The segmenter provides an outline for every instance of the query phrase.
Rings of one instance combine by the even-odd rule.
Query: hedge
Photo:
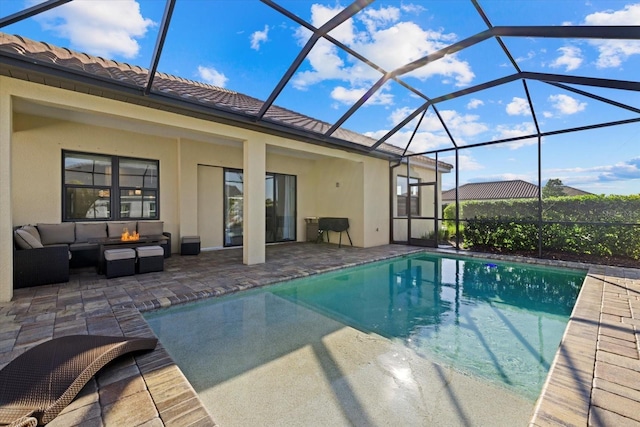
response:
[[[640,260],[640,195],[621,196],[588,195],[573,197],[550,197],[542,200],[542,249],[572,253],[602,256],[622,256]],[[460,203],[461,219],[465,221],[462,235],[465,247],[491,247],[511,251],[529,251],[538,249],[538,199],[520,199],[503,201],[473,201]],[[445,225],[451,234],[455,234],[455,203],[446,207],[444,211]],[[597,224],[599,221],[613,224]]]

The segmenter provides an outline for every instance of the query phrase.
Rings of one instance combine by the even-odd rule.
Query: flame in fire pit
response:
[[[131,235],[126,227],[121,235],[121,240],[124,241],[135,241],[139,240],[140,236],[139,235],[135,230]]]

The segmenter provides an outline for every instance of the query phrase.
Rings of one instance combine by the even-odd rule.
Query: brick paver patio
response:
[[[122,335],[152,337],[153,333],[140,313],[148,310],[270,284],[289,279],[423,250],[415,247],[392,245],[366,249],[324,244],[297,243],[268,246],[266,264],[243,266],[241,248],[204,252],[197,256],[183,257],[177,255],[165,260],[165,271],[112,279],[99,276],[91,269],[74,272],[68,283],[17,290],[11,303],[0,303],[0,368],[30,347],[52,338],[72,334]],[[532,425],[640,425],[640,270],[561,263],[563,266],[589,268],[589,272],[532,421]],[[50,426],[201,426],[214,425],[215,414],[209,414],[184,376],[160,343],[154,352],[121,358],[91,380],[72,404],[52,422]],[[546,263],[550,261],[528,261]]]

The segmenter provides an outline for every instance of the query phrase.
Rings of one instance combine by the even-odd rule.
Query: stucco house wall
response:
[[[0,223],[3,237],[0,252],[1,279],[0,300],[9,300],[12,294],[12,226],[42,222],[59,223],[62,217],[62,150],[96,153],[160,160],[160,220],[164,221],[165,229],[173,234],[173,251],[177,253],[180,235],[202,234],[204,247],[222,246],[223,186],[223,168],[244,169],[245,165],[257,165],[258,171],[295,175],[297,180],[296,237],[300,242],[306,238],[304,217],[313,216],[349,217],[350,233],[354,246],[373,246],[389,243],[389,161],[337,149],[316,145],[113,100],[0,76],[0,100],[2,123],[0,134],[0,178],[4,185],[0,197]],[[244,196],[252,206],[264,206],[264,182],[253,178],[253,189]],[[259,262],[264,258],[264,244],[247,237],[250,247],[250,258]],[[250,229],[259,236],[265,219],[255,214]],[[338,233],[331,233],[331,242],[338,243]],[[253,146],[259,148],[256,159],[251,157]],[[417,167],[415,174],[423,174]]]

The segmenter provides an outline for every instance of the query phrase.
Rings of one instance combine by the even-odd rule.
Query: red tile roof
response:
[[[534,184],[521,180],[511,180],[509,181],[500,181],[490,182],[472,183],[461,185],[458,192],[460,201],[477,200],[498,200],[528,198],[538,198],[538,186]],[[591,193],[567,186],[562,186],[565,196],[587,195]],[[442,192],[442,203],[448,203],[455,202],[455,189],[451,189]]]
[[[82,53],[21,37],[0,32],[0,52],[26,57],[39,63],[52,64],[59,68],[69,71],[73,71],[110,81],[114,81],[126,87],[140,91],[145,87],[149,71],[145,68]],[[158,72],[153,80],[153,91],[162,93],[171,97],[213,109],[253,117],[257,115],[263,105],[263,101],[234,91],[200,82]],[[284,125],[288,127],[315,133],[320,136],[330,129],[331,125],[296,112],[273,105],[267,111],[264,117],[265,121]],[[377,140],[340,127],[331,137],[361,146],[371,147]],[[384,143],[378,148],[382,152],[400,156],[403,149]],[[412,162],[433,167],[435,160],[424,156],[418,156]],[[22,72],[14,73],[10,70],[1,72],[12,77],[30,79]],[[439,169],[449,172],[453,166],[439,161]],[[116,98],[124,101],[142,103],[140,100],[133,100],[133,96]],[[86,91],[78,88],[52,84],[67,89]],[[152,106],[147,100],[144,105]],[[46,81],[40,83],[53,84]]]

